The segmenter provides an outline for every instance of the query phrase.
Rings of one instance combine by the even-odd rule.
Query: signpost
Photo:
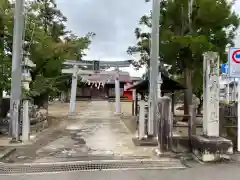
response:
[[[228,60],[229,67],[228,70],[229,77],[235,78],[240,78],[240,48],[235,48],[233,47],[229,49]],[[237,100],[238,104],[238,130],[237,137],[238,141],[237,146],[237,150],[240,151],[240,119],[240,84],[240,80],[238,79],[238,87],[237,85],[238,91],[238,96]]]
[[[221,73],[223,74],[227,74],[228,72],[228,64],[227,63],[225,64],[221,64]]]
[[[230,78],[228,76],[228,63],[224,64],[221,64],[221,71],[222,75],[221,73],[222,80],[223,79],[227,81],[226,87],[227,86],[225,90],[225,99],[226,97],[228,104],[229,102],[230,97],[229,99],[230,90],[229,85],[230,87],[229,83],[230,85]]]

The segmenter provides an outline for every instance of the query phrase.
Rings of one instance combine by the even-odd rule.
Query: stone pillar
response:
[[[221,137],[219,137],[219,95],[220,97],[219,88],[219,55],[215,52],[207,52],[202,56],[204,57],[203,72],[203,135],[197,135],[189,134],[191,142],[193,152],[198,158],[204,162],[218,161],[219,160],[226,157],[229,154],[233,154],[233,146],[232,141]]]
[[[208,136],[217,137],[219,136],[219,57],[217,53],[215,52],[208,52],[203,55],[204,56],[203,75],[203,127],[203,131],[204,135]]]

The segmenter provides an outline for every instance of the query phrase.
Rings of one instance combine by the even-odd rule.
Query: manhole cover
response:
[[[102,160],[104,161],[90,161],[82,162],[84,161],[77,162],[73,162],[51,163],[43,163],[21,164],[0,164],[0,174],[8,174],[25,173],[23,174],[30,173],[54,172],[86,171],[107,170],[116,170],[123,169],[127,170],[134,169],[178,169],[187,168],[178,160],[163,161],[157,160],[110,160],[106,161]]]

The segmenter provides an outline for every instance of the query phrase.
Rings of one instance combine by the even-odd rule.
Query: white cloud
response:
[[[130,59],[126,52],[128,46],[135,44],[136,40],[134,34],[134,29],[138,26],[138,22],[141,16],[149,12],[151,7],[151,3],[145,3],[145,0],[56,0],[58,7],[68,19],[67,28],[71,30],[78,35],[84,35],[88,32],[92,32],[96,33],[92,44],[87,52],[88,56],[85,58],[90,59],[97,59],[101,60],[106,59],[119,61],[117,60],[121,59]],[[144,72],[145,68],[141,69],[140,71],[136,71],[132,68],[127,68],[131,75],[135,75],[140,76]],[[238,0],[237,1],[233,9],[239,13],[240,13],[240,1]],[[240,30],[236,38],[236,47],[240,47]]]
[[[94,38],[89,51],[87,51],[87,58],[100,59],[110,59],[112,60],[127,59],[131,58],[127,55],[126,51],[129,46],[136,43],[135,35],[134,34],[134,30],[138,25],[139,20],[142,15],[149,12],[152,3],[145,3],[145,0],[70,0],[56,0],[58,7],[68,19],[67,28],[71,30],[78,35],[84,35],[88,32],[93,32],[97,34]],[[131,74],[135,74],[141,75],[143,70],[137,72],[130,68],[129,70]]]

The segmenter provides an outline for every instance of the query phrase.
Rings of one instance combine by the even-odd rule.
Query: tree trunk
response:
[[[192,74],[191,69],[187,68],[185,68],[184,71],[184,83],[186,90],[185,88],[184,95],[184,115],[188,115],[189,113],[189,105],[192,105]],[[184,117],[184,121],[188,121],[189,118],[188,117]]]

